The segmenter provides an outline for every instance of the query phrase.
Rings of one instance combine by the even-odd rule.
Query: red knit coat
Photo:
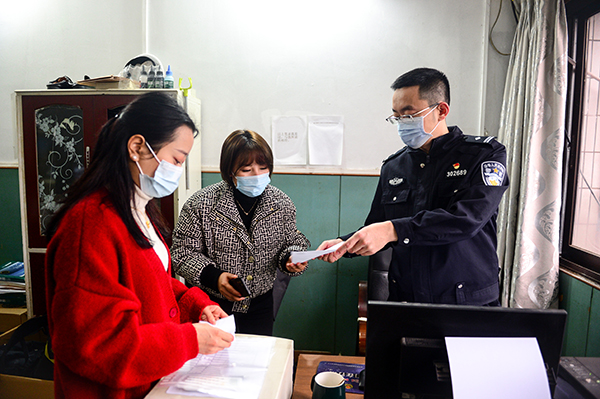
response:
[[[167,273],[153,248],[142,249],[133,239],[107,197],[103,203],[101,193],[96,193],[79,202],[65,215],[48,247],[46,257],[46,280],[49,326],[55,357],[54,381],[56,398],[142,398],[149,392],[155,381],[181,367],[185,361],[197,356],[199,350],[195,329],[190,322],[198,322],[203,307],[215,304],[198,288],[189,289],[179,281],[170,277],[171,264]]]

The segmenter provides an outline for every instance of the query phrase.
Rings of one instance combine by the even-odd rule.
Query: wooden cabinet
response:
[[[58,208],[66,190],[80,177],[90,161],[98,133],[105,122],[118,113],[130,102],[148,90],[48,90],[44,91],[16,91],[16,104],[19,141],[19,169],[24,257],[26,277],[28,315],[32,316],[46,313],[44,281],[44,257],[47,245],[45,231],[48,222]],[[171,196],[158,200],[161,211],[172,229],[183,202],[201,186],[200,139],[196,137],[196,144],[184,166],[186,170],[182,177],[179,189]],[[185,103],[199,129],[200,103],[195,99],[188,99]],[[180,103],[185,104],[178,90],[160,90],[179,99]]]

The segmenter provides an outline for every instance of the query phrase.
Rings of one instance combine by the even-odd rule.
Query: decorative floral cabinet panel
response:
[[[85,155],[83,119],[83,112],[80,107],[57,104],[44,107],[35,110],[35,138],[37,153],[37,168],[39,215],[39,235],[46,235],[46,225],[59,207],[59,201],[64,199],[66,190],[81,176],[84,170]]]
[[[90,161],[97,135],[104,123],[119,112],[131,101],[146,90],[46,90],[42,91],[17,91],[16,96],[20,149],[19,164],[24,254],[26,269],[28,316],[46,314],[44,275],[44,258],[47,242],[45,233],[48,222],[60,206],[60,200],[64,198],[66,190],[80,177]],[[181,206],[176,200],[184,201],[194,191],[200,187],[200,151],[198,147],[196,163],[198,172],[192,178],[191,189],[189,172],[185,184],[188,190],[179,189],[175,194],[160,200],[160,208],[168,223],[173,227],[176,215]],[[178,90],[163,90],[174,97],[178,96]]]

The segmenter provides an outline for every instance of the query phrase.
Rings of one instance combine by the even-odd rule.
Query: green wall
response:
[[[357,334],[356,330],[358,281],[367,279],[367,259],[359,257],[351,259],[341,259],[335,265],[316,260],[310,261],[309,268],[303,276],[292,279],[275,324],[275,335],[294,339],[296,350],[318,350],[351,355],[355,353]],[[314,250],[323,240],[353,231],[362,225],[370,206],[377,182],[378,177],[299,175],[277,175],[273,175],[273,184],[288,194],[296,204],[298,225],[311,241]],[[600,291],[561,272],[560,277],[560,307],[568,311],[568,317],[563,348],[563,356],[600,356]],[[203,186],[220,181],[220,175],[216,173],[203,173]]]
[[[559,306],[568,312],[567,323],[563,348],[563,356],[577,356],[600,357],[600,290],[594,288],[566,274],[561,272],[559,281],[560,299]]]
[[[18,168],[0,168],[0,265],[10,261],[23,261],[23,245],[21,235],[20,203],[19,194]]]
[[[292,279],[275,324],[275,335],[295,340],[295,348],[301,350],[317,350],[351,355],[355,353],[357,334],[357,315],[358,281],[367,279],[367,258],[358,257],[351,259],[343,259],[334,264],[313,260],[304,275]],[[297,226],[311,241],[314,250],[323,241],[352,231],[361,226],[368,212],[378,177],[275,174],[272,183],[288,194],[297,206]],[[560,307],[568,311],[568,317],[563,352],[564,356],[587,356],[600,357],[600,291],[561,272],[560,277]],[[23,259],[19,203],[18,172],[16,168],[0,168],[0,263]],[[203,173],[203,187],[221,180],[219,173]]]

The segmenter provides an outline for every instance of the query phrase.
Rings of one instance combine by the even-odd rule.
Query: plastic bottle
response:
[[[155,74],[154,67],[152,66],[150,66],[150,70],[148,74],[147,84],[147,88],[149,88],[151,89],[155,87]]]
[[[155,77],[154,88],[160,89],[164,88],[164,77],[163,72],[160,66],[158,66],[157,69],[156,75]]]
[[[148,86],[148,75],[146,71],[145,66],[142,66],[142,70],[140,76],[140,88],[147,88]]]
[[[164,82],[164,88],[167,89],[173,89],[174,87],[174,80],[170,66],[169,64],[165,75]]]

